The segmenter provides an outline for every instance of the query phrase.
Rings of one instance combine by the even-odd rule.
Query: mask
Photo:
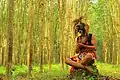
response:
[[[77,27],[79,34],[84,34],[85,32],[85,24],[84,23],[80,23],[75,27]]]

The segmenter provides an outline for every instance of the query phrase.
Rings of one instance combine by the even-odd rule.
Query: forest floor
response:
[[[40,68],[39,66],[34,66],[32,72],[32,74],[30,75],[28,75],[28,70],[27,66],[23,65],[21,66],[17,65],[13,66],[12,71],[12,80],[66,80],[66,77],[69,73],[69,67],[68,70],[66,68],[63,70],[62,71],[59,64],[54,64],[53,66],[52,64],[52,68],[51,71],[48,71],[48,65],[44,65],[43,67],[44,69],[43,73],[38,72],[40,71],[39,67]],[[120,80],[120,65],[118,66],[119,65],[114,65],[103,63],[97,62],[96,64],[100,74],[106,76],[107,76],[115,78],[119,78]],[[3,79],[4,80],[8,80],[7,79],[6,75],[5,77],[6,73],[6,68],[2,66],[0,66],[0,78],[4,78]],[[95,80],[93,79],[88,79],[91,80]],[[117,79],[112,79],[115,80]],[[83,80],[82,78],[81,80]],[[112,80],[111,78],[110,80]],[[3,80],[1,79],[0,79],[1,80]]]

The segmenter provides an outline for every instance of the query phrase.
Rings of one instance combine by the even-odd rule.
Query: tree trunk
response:
[[[33,30],[34,24],[33,26],[34,22],[34,10],[33,12],[34,9],[33,0],[32,0],[29,2],[29,6],[28,19],[28,43],[29,41],[28,46],[28,61],[29,73],[31,73],[32,67],[32,59],[33,57],[32,58],[33,54],[33,43],[34,45],[33,40]]]
[[[0,64],[4,65],[3,64],[4,58],[3,59],[4,55],[2,51],[4,47],[3,46],[3,42],[2,44],[4,35],[3,28],[5,19],[4,18],[4,13],[5,5],[5,1],[2,1],[1,4],[2,4],[1,7],[1,18],[0,16],[1,20],[0,18],[1,25],[0,32],[0,51],[1,63]]]
[[[45,4],[46,4],[44,0],[40,0],[42,1],[39,1],[39,13],[41,16],[40,15],[39,28],[39,51],[40,65],[40,72],[43,72],[43,47],[44,43],[43,45],[44,41],[44,26],[45,16],[44,18],[45,10]]]
[[[9,7],[8,5],[9,10],[8,21],[8,62],[7,69],[8,79],[11,80],[12,78],[12,56],[13,48],[12,50],[13,44],[13,29],[12,31],[13,25],[13,20],[14,6],[14,0],[9,0]]]
[[[65,20],[64,19],[66,10],[65,12],[65,6],[66,0],[65,2],[62,0],[58,0],[58,5],[59,9],[58,7],[59,11],[59,21],[60,31],[60,35],[59,33],[60,37],[60,58],[61,70],[65,69],[64,68],[64,49],[63,51],[64,47],[64,30],[65,24],[64,26],[65,22],[64,23]]]

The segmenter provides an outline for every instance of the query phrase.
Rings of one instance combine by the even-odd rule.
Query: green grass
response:
[[[117,77],[115,78],[120,78],[120,65],[112,65],[110,64],[97,62],[96,64],[98,69],[100,73],[100,74],[108,76]]]
[[[21,65],[14,65],[12,68],[12,76],[15,77],[19,75],[24,75],[28,73],[28,67],[24,65],[20,66]]]
[[[32,79],[33,78],[36,80],[58,80],[58,78],[61,79],[65,78],[67,76],[68,72],[68,70],[61,70],[60,65],[58,64],[54,64],[53,66],[52,64],[52,68],[50,72],[48,66],[48,65],[43,66],[43,73],[38,72],[40,71],[40,67],[38,66],[33,67],[32,75]]]
[[[0,66],[0,74],[4,74],[2,75],[6,74],[6,68],[4,66]]]
[[[40,67],[38,66],[33,66],[33,68],[31,76],[29,77],[28,77],[27,73],[28,75],[28,67],[24,65],[20,66],[21,65],[14,65],[12,69],[12,75],[14,79],[14,80],[18,80],[15,78],[17,77],[19,78],[20,76],[29,78],[28,80],[63,80],[63,77],[64,79],[67,75],[68,73],[69,75],[69,69],[67,70],[61,70],[60,65],[58,64],[53,64],[52,67],[51,71],[49,71],[48,65],[44,65],[43,68],[43,73],[38,72],[40,71]],[[112,65],[110,64],[97,62],[96,64],[98,69],[100,73],[101,74],[107,76],[112,76],[118,78],[120,78],[120,66],[116,65]],[[0,74],[5,75],[6,73],[6,68],[4,66],[0,66]]]

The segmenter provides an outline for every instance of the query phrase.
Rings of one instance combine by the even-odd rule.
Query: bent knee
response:
[[[88,60],[92,60],[93,56],[90,54],[91,55],[87,55],[84,57]]]
[[[85,58],[84,57],[82,61],[81,59],[81,63],[84,65],[88,64],[93,60],[91,55],[86,55]]]

